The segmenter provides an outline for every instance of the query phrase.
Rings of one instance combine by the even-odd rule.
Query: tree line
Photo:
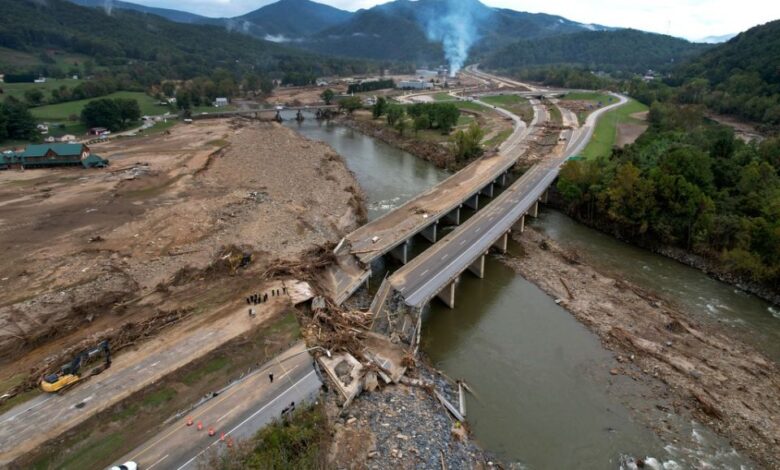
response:
[[[706,121],[702,106],[655,102],[649,112],[650,128],[635,143],[623,149],[615,149],[610,157],[591,160],[570,161],[563,167],[557,186],[570,214],[621,238],[649,246],[675,246],[720,262],[724,269],[770,285],[777,290],[780,286],[780,138],[769,139],[761,144],[747,144],[736,138],[731,129]]]

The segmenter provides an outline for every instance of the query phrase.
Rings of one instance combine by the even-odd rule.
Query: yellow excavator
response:
[[[50,374],[44,375],[40,383],[41,389],[45,392],[53,393],[57,392],[61,392],[69,388],[84,378],[101,373],[111,365],[110,350],[108,340],[104,340],[95,347],[80,352],[68,363],[62,366],[59,371]],[[83,376],[79,371],[96,357],[102,354],[104,357],[104,363],[95,368],[90,371],[89,375]]]

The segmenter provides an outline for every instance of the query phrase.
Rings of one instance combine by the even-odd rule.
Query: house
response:
[[[49,143],[54,143],[56,141],[55,137],[51,136],[49,136],[44,139],[44,142]]]
[[[38,125],[36,127],[40,134],[48,134],[49,129],[47,124],[36,124]]]
[[[329,84],[328,80],[322,78],[318,78],[316,81],[316,86],[321,87],[330,85]]]
[[[0,165],[0,169],[22,169],[79,166],[85,168],[101,168],[109,165],[109,161],[99,156],[92,154],[90,150],[86,145],[77,143],[55,143],[53,144],[43,144],[29,145],[23,152],[3,153],[3,165]]]
[[[228,105],[228,98],[224,97],[217,97],[214,102],[213,105],[216,107],[223,107]]]
[[[432,83],[420,80],[404,80],[399,82],[398,87],[402,89],[419,90],[424,90],[433,89],[434,85]]]
[[[40,77],[36,79],[35,78],[34,83],[39,84],[46,83],[46,78],[44,77]]]
[[[94,128],[90,128],[88,133],[91,135],[100,136],[111,132],[107,128],[101,127],[92,127]]]
[[[69,142],[73,142],[76,140],[76,136],[74,135],[68,134],[64,134],[66,135],[62,135],[59,139],[60,142],[65,142],[65,143]]]

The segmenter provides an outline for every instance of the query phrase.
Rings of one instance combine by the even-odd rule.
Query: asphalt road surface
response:
[[[447,236],[390,276],[389,281],[410,306],[421,307],[457,277],[472,263],[488,251],[491,245],[511,228],[513,224],[535,204],[557,176],[561,165],[568,157],[581,152],[592,136],[598,118],[604,113],[628,101],[624,96],[614,95],[619,100],[615,104],[599,109],[590,115],[583,126],[576,130],[565,130],[563,136],[567,141],[565,149],[556,156],[551,156],[534,166],[498,197]]]
[[[186,324],[172,329],[144,343],[140,348],[116,355],[110,368],[100,374],[87,379],[61,394],[46,394],[17,406],[0,416],[0,468],[50,439],[55,438],[99,412],[104,410],[159,380],[171,372],[207,354],[223,344],[249,331],[273,316],[289,308],[290,298],[284,295],[256,307],[257,317],[250,318],[243,307],[213,320],[204,317],[200,320],[194,319]]]
[[[199,407],[154,435],[145,443],[116,461],[116,464],[134,460],[142,470],[195,469],[213,453],[225,451],[230,440],[235,444],[240,440],[250,437],[271,421],[292,410],[316,399],[322,384],[313,366],[313,359],[306,350],[305,343],[301,342]],[[271,383],[268,373],[274,373],[274,379]],[[209,428],[214,429],[214,436],[209,436]],[[193,425],[186,425],[190,417]],[[199,421],[204,428],[198,430]]]

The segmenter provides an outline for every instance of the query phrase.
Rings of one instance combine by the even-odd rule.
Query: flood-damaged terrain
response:
[[[66,361],[71,354],[103,338],[110,338],[116,351],[192,315],[209,315],[226,306],[240,306],[247,291],[257,284],[257,277],[279,264],[303,262],[313,248],[338,241],[343,234],[356,226],[363,216],[360,189],[341,158],[327,146],[307,140],[278,124],[233,120],[208,120],[177,126],[165,134],[92,146],[92,151],[110,159],[112,165],[104,170],[65,169],[13,171],[0,173],[0,239],[7,248],[0,263],[2,294],[0,298],[0,378],[10,395],[34,388],[41,373]],[[251,275],[234,276],[238,269]]]
[[[503,261],[524,277],[540,287],[598,336],[604,346],[615,354],[621,365],[609,371],[613,375],[626,375],[646,385],[652,396],[647,398],[663,408],[668,401],[676,414],[690,415],[725,437],[738,449],[766,468],[776,468],[780,463],[775,450],[780,440],[780,427],[776,418],[780,413],[780,385],[777,365],[752,347],[724,332],[722,328],[709,322],[699,321],[675,305],[631,282],[613,277],[594,268],[577,252],[563,248],[535,228],[513,235],[523,251],[519,257],[501,257]],[[659,435],[676,436],[670,426],[653,426]]]

